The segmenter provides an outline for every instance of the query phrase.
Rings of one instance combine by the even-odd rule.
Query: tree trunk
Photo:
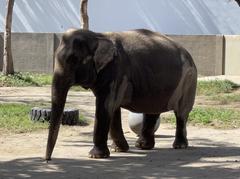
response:
[[[84,29],[88,30],[89,28],[89,20],[87,10],[87,6],[88,0],[81,0],[80,4],[80,8],[81,24],[81,28]]]
[[[14,72],[13,61],[12,57],[11,44],[11,33],[12,17],[14,2],[14,0],[7,0],[7,12],[5,20],[5,24],[4,41],[4,46],[3,63],[3,73],[4,75],[13,74]]]

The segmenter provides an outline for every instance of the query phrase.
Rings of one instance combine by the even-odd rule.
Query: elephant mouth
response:
[[[76,83],[85,89],[90,89],[94,86],[96,79],[93,77],[89,77],[89,78],[82,81]]]
[[[85,64],[84,68],[80,70],[78,70],[75,74],[75,84],[79,85],[85,89],[91,89],[95,85],[97,77],[97,74],[94,67],[94,63],[90,63],[90,62],[87,64]]]
[[[85,84],[81,84],[82,87],[87,90],[87,89],[92,88],[90,86],[86,84],[85,86]]]

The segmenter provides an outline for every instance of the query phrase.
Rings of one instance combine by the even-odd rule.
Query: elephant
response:
[[[144,114],[143,124],[141,132],[135,144],[136,148],[149,150],[153,148],[155,144],[154,133],[154,126],[161,113],[173,110],[176,117],[176,128],[175,139],[173,143],[173,148],[179,149],[188,147],[186,124],[189,114],[193,108],[195,97],[197,82],[197,69],[191,56],[183,47],[166,36],[146,29],[141,29],[119,32],[111,32],[99,33],[88,30],[78,29],[70,29],[64,33],[55,54],[54,70],[52,84],[51,114],[45,160],[50,160],[57,138],[60,126],[60,122],[69,88],[74,85],[79,85],[86,89],[90,89],[95,96],[96,101],[95,118],[93,136],[93,147],[89,153],[89,158],[105,158],[110,156],[110,151],[107,145],[108,135],[112,138],[111,152],[128,152],[129,146],[124,136],[121,120],[121,108],[129,110],[133,112]]]

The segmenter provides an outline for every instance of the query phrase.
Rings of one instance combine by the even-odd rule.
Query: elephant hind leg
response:
[[[188,147],[187,132],[186,126],[189,114],[191,111],[194,103],[195,95],[195,89],[197,88],[189,88],[189,90],[186,90],[186,92],[182,97],[179,102],[179,106],[177,110],[174,110],[175,115],[176,119],[176,129],[175,140],[173,144],[173,148],[177,149],[186,148]]]
[[[139,136],[138,140],[137,140],[135,145],[137,148],[149,150],[153,148],[155,144],[154,133],[154,131],[155,125],[160,115],[161,114],[144,114],[143,117],[143,123],[140,136]]]
[[[187,148],[188,146],[187,134],[186,125],[188,117],[188,113],[187,115],[181,115],[180,113],[180,115],[176,112],[175,111],[176,121],[176,128],[175,139],[173,144],[173,148],[178,149]]]
[[[112,120],[111,118],[110,129],[110,135],[113,141],[112,145],[111,146],[111,151],[116,152],[124,152],[128,151],[129,147],[129,146],[124,136],[122,128],[121,119],[121,112],[120,108],[115,111]]]

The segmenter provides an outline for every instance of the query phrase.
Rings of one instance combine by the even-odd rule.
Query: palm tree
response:
[[[14,69],[12,56],[11,45],[11,34],[12,18],[14,2],[14,0],[7,0],[7,13],[5,19],[5,23],[4,40],[4,46],[3,63],[3,74],[5,75],[12,74],[14,73]]]
[[[88,30],[89,28],[89,20],[88,16],[87,9],[88,0],[81,0],[80,3],[80,8],[81,24],[81,28],[84,29]]]

